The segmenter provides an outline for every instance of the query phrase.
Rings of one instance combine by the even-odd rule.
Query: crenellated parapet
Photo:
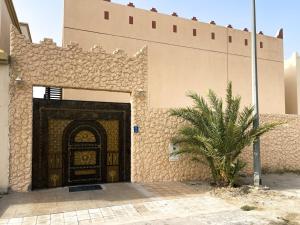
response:
[[[129,47],[136,44],[140,46],[152,44],[154,45],[171,46],[211,52],[218,52],[222,54],[227,54],[240,55],[244,57],[250,57],[251,53],[251,35],[248,28],[242,29],[237,29],[231,24],[224,26],[220,26],[213,20],[206,24],[195,17],[188,19],[180,17],[180,13],[176,12],[170,13],[170,15],[162,14],[154,7],[148,10],[139,9],[131,2],[126,5],[116,4],[110,1],[98,0],[91,0],[88,2],[81,0],[76,1],[76,4],[70,0],[66,0],[64,27],[64,41],[76,40],[84,44],[84,48],[90,49],[90,44],[99,39],[102,43],[105,42],[105,48],[111,50],[115,47],[129,49],[131,54],[139,48]],[[257,34],[258,52],[258,57],[264,59],[276,61],[283,61],[283,29],[280,34],[275,37],[267,36],[261,32]]]
[[[111,53],[106,52],[101,46],[97,45],[93,46],[89,51],[84,50],[77,42],[71,42],[63,47],[59,47],[52,39],[46,38],[38,44],[31,43],[23,35],[16,32],[16,28],[12,27],[11,36],[12,49],[11,52],[12,64],[14,69],[20,71],[25,71],[22,75],[22,80],[29,81],[35,84],[42,83],[49,86],[56,86],[60,83],[61,86],[70,87],[75,86],[72,80],[76,79],[80,80],[84,76],[89,80],[86,84],[86,88],[98,87],[100,83],[95,83],[96,80],[108,79],[105,76],[101,75],[101,71],[108,67],[117,69],[116,65],[128,65],[134,68],[141,62],[146,61],[147,53],[147,47],[144,47],[133,56],[129,56],[124,50],[117,49]],[[130,70],[126,72],[122,67],[118,70],[115,70],[116,79],[112,80],[110,84],[101,81],[104,91],[107,86],[118,88],[118,83],[126,82],[130,85],[123,90],[129,92],[135,87],[126,81],[133,79],[142,80],[146,79],[144,74],[140,73],[136,74],[130,72]],[[88,70],[81,72],[83,68],[92,68],[96,67],[100,68],[97,74],[92,74],[93,77],[87,78],[91,75]],[[35,64],[38,64],[43,67],[49,68],[49,70],[45,70],[41,69],[43,76],[36,70],[39,67]],[[72,66],[75,73],[76,74],[70,74],[66,69]],[[55,66],[51,66],[52,62],[54,64],[62,64],[59,72]],[[145,86],[138,86],[139,89],[145,89]],[[28,71],[28,68],[36,68],[33,70]],[[55,69],[55,73],[51,70]],[[15,77],[17,74],[13,74]],[[143,82],[138,82],[142,84]]]
[[[282,28],[280,29],[279,29],[276,35],[277,38],[282,39],[284,38],[283,28]]]
[[[174,12],[170,14],[173,17],[178,17],[180,19],[187,20],[184,18],[180,18],[180,17],[177,12]],[[282,27],[280,30],[282,34],[282,35],[276,35],[275,38],[283,39],[283,31]],[[129,7],[135,8],[135,4],[131,2],[130,2],[126,5]],[[150,12],[154,12],[158,13],[158,10],[154,7],[153,6],[150,10]],[[208,23],[212,25],[217,25],[215,21],[213,20]],[[196,18],[195,16],[190,19],[193,21],[198,21],[197,16]],[[233,28],[233,27],[230,23],[226,28],[234,29]],[[104,1],[109,2],[113,4],[115,4],[110,0],[101,0]],[[257,34],[264,35],[262,30]],[[248,28],[246,28],[242,30],[248,32]],[[140,9],[136,8],[137,10],[143,10],[141,9]],[[159,13],[159,14],[164,15],[166,14]],[[126,10],[125,7],[124,10]],[[144,9],[143,11],[145,11]]]

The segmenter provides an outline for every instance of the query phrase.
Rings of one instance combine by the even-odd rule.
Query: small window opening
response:
[[[54,87],[46,87],[45,90],[44,99],[49,100],[62,100],[62,88]]]
[[[156,29],[156,21],[152,21],[152,29]]]
[[[177,25],[173,25],[173,32],[176,33],[177,33]]]
[[[104,13],[104,18],[105,20],[109,20],[109,13],[110,12],[106,11]]]
[[[232,36],[229,36],[229,43],[232,43]]]
[[[213,31],[211,34],[211,39],[214,40],[215,40],[215,33]]]
[[[248,46],[248,39],[246,39],[244,40],[245,46]]]
[[[263,48],[263,42],[260,42],[260,48]]]
[[[193,29],[193,36],[197,36],[197,30],[195,29]]]
[[[134,18],[133,20],[133,16],[129,16],[129,24],[133,24]]]

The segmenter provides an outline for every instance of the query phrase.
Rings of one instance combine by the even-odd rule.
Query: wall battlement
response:
[[[145,46],[141,48],[134,54],[133,55],[129,55],[122,49],[117,48],[111,52],[106,51],[101,45],[95,44],[94,46],[87,50],[82,48],[78,42],[71,41],[67,44],[66,44],[62,47],[57,45],[57,43],[51,38],[45,38],[38,43],[40,44],[34,43],[33,43],[29,40],[28,40],[24,34],[19,34],[19,39],[23,41],[25,45],[30,45],[34,48],[45,48],[53,50],[62,51],[68,51],[72,50],[77,52],[78,53],[92,53],[105,55],[109,55],[121,57],[131,59],[137,58],[147,50],[147,46]],[[12,26],[11,29],[12,29],[14,33],[16,28]],[[0,50],[0,60],[2,56],[1,53],[1,48]],[[5,53],[6,52],[3,52],[3,57]]]
[[[283,28],[280,28],[276,34],[275,37],[281,39],[283,39]],[[159,11],[154,7],[153,7],[148,11],[158,13],[163,15],[167,15],[168,14],[159,13]],[[135,7],[134,3],[130,2],[126,5],[129,7],[131,7],[135,8]],[[173,12],[170,16],[172,16],[179,17],[177,12]],[[217,25],[215,21],[213,20],[212,20],[208,23],[212,25]],[[198,18],[194,16],[190,19],[193,21],[198,21]],[[229,24],[228,23],[227,28],[235,29],[231,24]],[[247,32],[249,31],[248,28],[244,28],[243,31]],[[103,1],[112,3],[112,2],[111,0],[103,0]],[[263,31],[261,31],[257,34],[264,35]],[[136,8],[139,10],[143,10],[145,9]],[[180,18],[182,19],[189,20],[185,18],[184,18]],[[113,3],[113,4],[117,4],[115,3]],[[119,5],[121,5],[120,3]]]
[[[175,12],[170,15],[162,14],[155,8],[150,9],[149,11],[136,8],[133,3],[129,3],[127,6],[114,3],[104,0],[91,0],[87,3],[86,1],[80,0],[73,1],[65,0],[64,33],[64,41],[70,39],[74,32],[88,33],[93,36],[101,36],[106,39],[119,39],[165,45],[170,45],[176,47],[188,48],[197,50],[210,51],[228,54],[240,55],[246,57],[251,57],[251,34],[247,28],[241,30],[235,29],[230,24],[226,27],[218,26],[214,20],[209,23],[200,22],[195,16],[189,20],[178,16]],[[276,37],[264,35],[262,31],[257,34],[258,42],[258,58],[283,62],[283,31],[281,28]],[[130,51],[134,53],[137,49]]]

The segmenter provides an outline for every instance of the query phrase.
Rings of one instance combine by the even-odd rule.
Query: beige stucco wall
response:
[[[131,94],[129,93],[121,92],[105,91],[85,90],[81,89],[77,89],[63,88],[62,93],[62,99],[65,100],[73,100],[86,101],[105,102],[126,103],[130,103],[131,99]]]
[[[12,23],[10,16],[7,9],[6,4],[4,0],[0,0],[0,49],[2,49],[6,52],[9,53],[10,51],[10,45],[9,41],[10,35],[10,26]]]
[[[8,186],[9,157],[8,134],[8,103],[9,97],[8,93],[9,73],[9,65],[6,63],[2,65],[0,61],[0,156],[1,154],[0,161],[0,193],[7,192]],[[11,19],[4,0],[0,0],[0,51],[4,50],[5,54],[9,54],[10,48],[10,41],[9,43]]]
[[[32,41],[31,36],[29,25],[26,23],[20,23],[20,26],[21,32],[26,38],[28,40]]]
[[[294,53],[289,59],[285,60],[284,66],[285,84],[285,95],[286,113],[289,114],[299,114],[300,110],[300,58],[298,54]]]
[[[1,64],[0,65],[0,157],[0,193],[7,192],[8,187],[9,185],[8,181],[9,167],[9,146],[8,135],[9,131],[8,126],[8,108],[9,96],[8,92],[9,82],[9,65]]]
[[[87,3],[83,0],[65,0],[63,41],[65,45],[71,41],[78,42],[85,49],[89,49],[96,43],[104,47],[108,52],[112,52],[115,48],[123,49],[131,55],[143,46],[148,45],[149,64],[149,106],[155,108],[168,108],[186,105],[190,103],[184,94],[189,90],[195,90],[202,94],[207,94],[209,87],[223,96],[228,80],[232,80],[237,93],[242,96],[243,104],[248,105],[252,103],[251,92],[251,46],[250,33],[242,31],[152,12],[99,0],[91,0]],[[285,113],[284,94],[283,59],[283,43],[281,39],[258,34],[258,43],[263,42],[264,48],[258,48],[260,108],[262,113]],[[104,11],[110,11],[110,20],[104,20]],[[134,24],[130,25],[127,20],[129,16],[134,16]],[[172,32],[172,25],[178,25],[178,33]],[[157,22],[157,29],[151,29],[152,20]],[[197,29],[197,37],[192,36],[192,29]],[[211,32],[215,33],[216,40],[211,40]],[[228,36],[232,36],[232,43],[228,43]],[[249,42],[247,47],[244,43],[246,38]]]

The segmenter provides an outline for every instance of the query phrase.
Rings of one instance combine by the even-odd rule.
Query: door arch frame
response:
[[[69,140],[72,140],[76,134],[83,130],[87,130],[91,132],[95,135],[96,139],[96,143],[100,144],[102,146],[100,147],[101,161],[99,163],[101,167],[101,175],[100,173],[101,178],[102,179],[97,182],[106,182],[106,172],[107,150],[107,136],[106,131],[102,125],[98,122],[95,120],[74,120],[64,129],[62,141],[63,141],[62,146],[63,167],[62,172],[63,172],[62,177],[62,182],[63,186],[67,186],[72,185],[68,180],[69,158],[69,152],[68,148],[69,144]]]

